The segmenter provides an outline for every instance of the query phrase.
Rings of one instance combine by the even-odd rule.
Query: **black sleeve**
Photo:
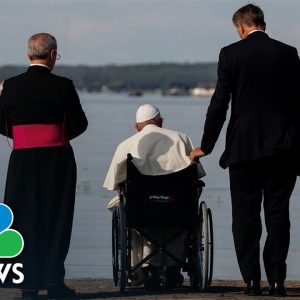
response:
[[[294,115],[295,124],[297,132],[296,134],[297,138],[297,141],[296,141],[298,149],[300,149],[300,123],[299,119],[300,113],[300,62],[297,50],[295,48],[294,50],[294,72],[292,77],[291,80],[292,87],[294,87],[295,91],[294,99],[293,104],[294,104],[292,108]]]
[[[5,110],[4,97],[3,92],[1,96],[0,94],[0,134],[5,135],[5,122],[6,124],[5,115]]]
[[[230,64],[228,59],[223,48],[220,53],[219,57],[218,70],[218,79],[215,92],[214,93],[207,111],[205,124],[204,127],[204,131],[201,144],[201,148],[206,154],[210,154],[212,151],[218,138],[222,128],[225,121],[229,103],[231,98],[231,91],[232,87],[231,80]]]
[[[66,124],[67,130],[69,137],[70,140],[78,136],[85,131],[88,125],[88,122],[84,112],[80,103],[80,100],[78,95],[72,82],[71,81],[68,90],[68,95],[66,113]]]
[[[8,126],[8,122],[7,117],[8,117],[8,113],[5,95],[5,90],[3,85],[3,89],[2,92],[0,96],[0,134],[12,138],[11,126]]]
[[[297,119],[298,126],[300,126],[299,122],[300,108],[300,62],[297,50],[295,48],[295,73],[294,80],[295,80],[294,84],[296,88],[296,98],[295,96],[296,101]]]

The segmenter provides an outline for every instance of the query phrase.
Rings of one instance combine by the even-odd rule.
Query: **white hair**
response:
[[[47,33],[37,33],[30,37],[28,41],[28,53],[30,57],[35,58],[40,58],[42,59],[47,57],[51,50],[56,50],[57,48],[57,43],[55,37]]]

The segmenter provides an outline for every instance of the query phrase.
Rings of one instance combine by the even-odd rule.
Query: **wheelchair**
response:
[[[156,176],[142,175],[134,165],[132,156],[128,153],[127,162],[127,180],[121,184],[119,192],[120,200],[119,206],[114,210],[112,218],[112,258],[114,283],[121,293],[125,291],[135,271],[159,252],[174,260],[190,278],[190,287],[202,292],[212,283],[213,263],[213,227],[211,210],[207,206],[205,202],[199,200],[204,186],[203,182],[197,178],[197,165],[193,164],[182,170],[169,174]],[[150,253],[136,264],[132,266],[132,230],[136,231],[146,240],[151,242],[154,247]],[[183,232],[188,232],[185,244],[186,257],[183,261],[173,255],[166,247]],[[176,229],[176,233],[163,242],[156,241],[147,234],[146,228],[151,230]]]

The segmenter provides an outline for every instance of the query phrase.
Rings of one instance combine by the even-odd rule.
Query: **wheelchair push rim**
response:
[[[125,211],[123,201],[120,201],[119,205],[115,210],[113,214],[112,235],[113,272],[113,277],[115,286],[119,287],[120,292],[123,292],[125,290],[127,283],[127,232],[125,215]]]
[[[118,238],[119,240],[118,233],[119,235],[118,228],[119,224],[118,223],[118,217],[117,210],[114,210],[112,218],[112,258],[113,274],[113,278],[115,286],[118,286],[118,280],[119,282],[118,275],[119,270],[118,246],[117,248],[118,242]]]
[[[213,269],[214,257],[214,246],[213,229],[213,225],[211,209],[209,208],[207,209],[208,221],[208,257],[209,261],[208,266],[209,267],[208,272],[208,278],[207,285],[210,286],[212,282]]]
[[[199,206],[198,219],[196,223],[197,227],[195,231],[195,236],[194,257],[192,269],[190,273],[190,283],[192,287],[202,292],[203,292],[208,284],[209,280],[209,273],[208,269],[209,265],[209,229],[208,212],[207,208],[206,203],[202,201]]]

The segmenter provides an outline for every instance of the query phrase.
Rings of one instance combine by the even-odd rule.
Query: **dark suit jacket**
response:
[[[297,134],[299,119],[299,106],[300,102],[299,91],[299,58],[296,49],[280,42],[272,39],[265,33],[261,31],[251,33],[246,39],[223,48],[220,53],[218,68],[218,80],[215,92],[211,100],[207,113],[201,147],[207,155],[212,151],[217,140],[225,120],[230,100],[231,100],[231,116],[227,130],[225,150],[220,159],[220,165],[224,168],[232,165],[262,158],[273,155],[294,147],[298,139]]]
[[[9,79],[5,80],[3,90],[0,99],[0,133],[12,137],[11,128],[12,125],[30,124],[45,124],[62,122],[66,117],[66,128],[70,139],[74,138],[86,130],[88,123],[84,112],[82,109],[78,95],[71,80],[52,74],[46,67],[40,66],[31,66],[25,73]]]

